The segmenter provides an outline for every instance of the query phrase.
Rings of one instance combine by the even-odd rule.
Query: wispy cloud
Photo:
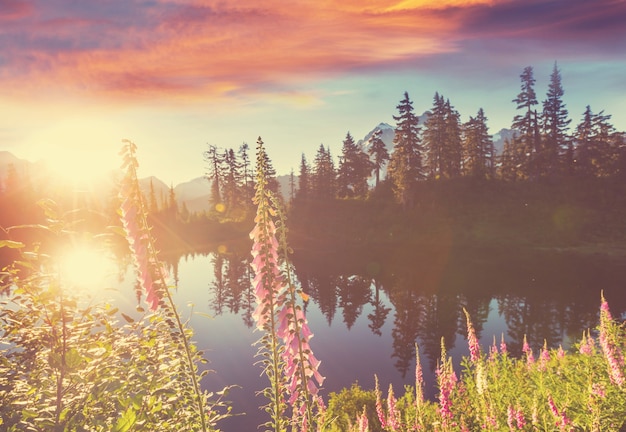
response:
[[[368,70],[401,68],[422,63],[428,58],[441,54],[449,56],[468,48],[485,47],[481,55],[511,55],[511,47],[557,43],[573,52],[581,45],[597,45],[596,55],[605,50],[623,50],[626,37],[626,2],[615,0],[584,1],[580,0],[468,0],[330,1],[298,0],[288,3],[277,0],[246,0],[238,2],[155,0],[111,0],[106,2],[36,1],[0,0],[0,94],[44,93],[52,89],[115,99],[133,97],[216,98],[253,92],[263,94],[272,88],[290,99],[294,94],[290,84],[309,79]],[[515,44],[505,44],[507,51],[498,51],[502,40],[513,40]]]

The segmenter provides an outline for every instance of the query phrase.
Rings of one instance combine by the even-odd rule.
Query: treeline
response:
[[[367,153],[355,143],[349,132],[344,139],[338,165],[335,166],[329,149],[321,144],[311,165],[302,154],[296,199],[353,198],[365,198],[373,191],[368,186],[368,180],[374,176],[374,191],[386,180],[397,201],[407,208],[415,205],[417,185],[423,181],[461,178],[513,181],[528,180],[532,181],[575,177],[582,178],[600,178],[623,176],[626,172],[626,144],[624,132],[618,132],[610,122],[611,117],[602,111],[595,113],[587,106],[580,123],[571,129],[569,115],[562,98],[564,94],[560,72],[555,63],[541,111],[537,109],[538,102],[534,88],[535,80],[532,67],[526,67],[521,74],[521,91],[513,101],[519,112],[512,121],[513,137],[506,140],[502,154],[496,154],[493,138],[488,131],[487,118],[482,108],[465,123],[461,123],[459,113],[447,98],[435,92],[433,105],[422,125],[413,108],[413,103],[406,92],[397,107],[395,134],[390,154],[381,139],[381,132],[378,128],[365,145]],[[384,180],[380,174],[385,167],[387,172]]]
[[[533,68],[528,65],[520,75],[520,93],[512,100],[518,112],[512,120],[513,137],[506,140],[502,152],[497,153],[487,124],[488,118],[482,108],[465,122],[461,122],[459,113],[448,98],[435,92],[432,106],[422,120],[415,114],[412,101],[406,91],[396,108],[393,145],[390,150],[382,139],[383,131],[378,127],[366,143],[359,146],[349,131],[345,136],[338,158],[334,158],[328,146],[320,145],[310,163],[302,153],[297,176],[292,170],[288,187],[281,191],[271,160],[265,156],[267,186],[286,202],[299,234],[326,219],[339,225],[356,216],[350,211],[366,212],[371,225],[367,230],[416,222],[410,217],[398,217],[396,205],[405,211],[436,207],[435,202],[458,200],[465,204],[456,210],[475,214],[472,205],[494,193],[500,194],[502,202],[511,201],[505,196],[525,189],[538,191],[535,185],[561,184],[566,186],[550,189],[558,193],[612,183],[619,186],[626,177],[626,140],[624,132],[617,131],[604,111],[594,112],[588,105],[578,124],[573,127],[563,100],[564,92],[557,64],[551,72],[547,94],[540,107],[536,95]],[[254,210],[252,199],[256,174],[248,145],[244,143],[237,149],[209,145],[203,156],[206,164],[205,176],[211,188],[207,211],[190,211],[185,203],[179,204],[172,186],[158,200],[152,182],[144,194],[148,210],[157,235],[165,247],[202,245],[244,236],[252,225]],[[65,208],[80,206],[88,208],[110,224],[116,221],[117,201],[114,190],[108,195],[52,190],[45,181],[34,181],[10,166],[0,188],[0,226],[39,222],[44,217],[34,204],[40,198],[51,198],[65,204]],[[621,202],[614,186],[608,186],[611,191],[603,195]],[[331,217],[320,213],[340,208],[340,212]],[[554,200],[539,191],[535,199]],[[515,183],[515,187],[502,186]]]

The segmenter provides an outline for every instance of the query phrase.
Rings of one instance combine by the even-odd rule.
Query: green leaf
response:
[[[135,412],[132,408],[128,408],[121,418],[117,421],[112,430],[114,432],[125,432],[129,431],[136,421],[136,416]]]
[[[122,317],[129,323],[133,323],[135,320],[131,317],[128,315],[124,313],[121,313]]]
[[[7,247],[12,249],[16,249],[25,247],[25,244],[21,242],[9,240],[0,240],[0,247]]]

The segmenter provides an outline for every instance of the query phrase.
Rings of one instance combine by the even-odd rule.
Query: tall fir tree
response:
[[[562,85],[562,81],[560,72],[555,61],[551,75],[546,98],[543,102],[542,127],[543,139],[541,149],[541,156],[539,159],[539,175],[544,176],[548,176],[560,172],[571,172],[573,165],[573,148],[571,140],[567,133],[569,125],[571,121],[568,117],[568,112],[562,99],[564,92]]]
[[[574,165],[576,174],[586,177],[606,177],[617,173],[617,165],[620,154],[620,148],[623,144],[623,134],[618,133],[610,121],[612,115],[605,115],[603,110],[594,114],[588,104],[582,118],[584,119],[577,125],[574,137]]]
[[[221,178],[222,170],[221,168],[222,164],[222,156],[219,154],[218,149],[215,145],[209,145],[208,150],[203,153],[204,160],[207,164],[207,171],[205,176],[211,184],[211,191],[210,202],[213,206],[222,205],[221,185],[222,181],[222,176]]]
[[[480,108],[475,118],[470,116],[468,121],[463,126],[463,148],[464,152],[463,163],[464,174],[476,178],[493,178],[495,166],[494,160],[495,156],[494,144],[491,136],[488,132],[487,119],[482,108]]]
[[[526,66],[520,76],[521,82],[521,91],[513,101],[516,105],[516,109],[523,112],[515,115],[511,126],[516,132],[515,138],[509,142],[511,147],[509,153],[512,159],[511,160],[515,159],[515,172],[514,178],[527,178],[536,176],[535,158],[539,150],[540,144],[539,128],[536,109],[537,101],[536,94],[534,89],[535,81],[533,69],[531,66]]]
[[[361,197],[365,197],[368,190],[367,178],[371,172],[371,163],[368,156],[357,145],[350,133],[348,132],[343,142],[342,151],[339,162],[339,166],[337,174],[337,194],[339,198]]]
[[[243,180],[242,165],[238,160],[235,152],[232,148],[224,151],[222,159],[221,173],[222,183],[222,197],[226,211],[231,213],[236,211],[242,207],[244,195],[243,188]]]
[[[329,149],[327,149],[321,143],[316,155],[312,170],[312,186],[311,193],[315,198],[324,200],[334,198],[336,194],[336,175],[334,163]]]
[[[252,197],[254,193],[254,173],[250,162],[249,151],[249,146],[245,141],[239,148],[238,153],[241,160],[241,165],[243,172],[243,183],[244,201],[247,206],[252,204]]]
[[[388,167],[388,177],[392,182],[394,193],[398,202],[406,208],[414,204],[415,187],[418,181],[422,180],[426,177],[423,165],[423,147],[419,135],[420,131],[419,120],[413,111],[413,103],[409,97],[408,92],[404,92],[404,97],[397,106],[398,115],[392,117],[397,121],[394,139],[394,146]]]
[[[369,147],[369,153],[373,160],[372,168],[375,172],[375,187],[378,187],[380,180],[380,173],[385,164],[389,161],[390,157],[389,153],[383,140],[382,139],[382,130],[378,127],[369,139],[370,144]]]
[[[311,188],[311,169],[307,161],[304,153],[302,153],[299,172],[297,198],[304,200],[308,199],[310,194]]]
[[[461,124],[460,119],[460,115],[457,110],[453,107],[447,98],[445,105],[445,141],[443,167],[443,175],[447,178],[454,178],[459,177],[461,173],[462,159]]]

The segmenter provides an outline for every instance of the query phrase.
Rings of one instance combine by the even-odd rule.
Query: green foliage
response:
[[[380,422],[371,418],[374,393],[363,389],[356,384],[330,397],[327,415],[336,418],[330,431],[354,431],[357,419],[365,405],[371,431],[385,430],[399,432],[418,430],[449,431],[478,430],[501,431],[529,430],[540,431],[622,431],[626,426],[626,395],[623,378],[626,368],[622,358],[626,347],[626,325],[603,317],[598,328],[600,346],[603,338],[611,341],[616,362],[610,362],[607,352],[594,344],[589,334],[567,354],[560,349],[543,349],[533,357],[528,352],[520,358],[511,357],[503,348],[491,347],[489,354],[479,353],[474,361],[464,357],[460,378],[455,379],[444,409],[442,391],[438,392],[438,400],[416,403],[415,389],[407,385],[405,395],[393,406],[381,407],[383,416],[389,418],[391,410],[396,410],[399,420],[397,427],[388,422],[384,428],[379,428]],[[443,353],[439,369],[446,369],[450,364]],[[444,412],[449,412],[450,418],[444,418]]]
[[[349,430],[355,424],[355,420],[363,411],[365,405],[371,432],[380,431],[380,423],[376,416],[376,409],[375,405],[376,397],[373,390],[365,390],[358,385],[358,383],[354,383],[350,388],[344,388],[338,393],[330,393],[326,414],[329,424],[326,432],[337,432]]]
[[[40,257],[30,261],[33,268],[43,268],[37,271],[20,270],[15,265],[4,270],[4,283],[13,286],[0,305],[0,322],[3,334],[0,359],[0,423],[6,431],[156,430],[163,431],[198,430],[201,421],[194,407],[194,395],[186,376],[180,346],[165,336],[170,333],[168,320],[160,313],[144,315],[135,320],[128,317],[121,324],[118,309],[108,304],[89,304],[79,297],[66,292],[57,275],[47,268]],[[216,410],[211,416],[213,424],[220,416]],[[195,362],[200,361],[200,354],[195,352]],[[204,394],[205,401],[208,405],[208,395]]]

